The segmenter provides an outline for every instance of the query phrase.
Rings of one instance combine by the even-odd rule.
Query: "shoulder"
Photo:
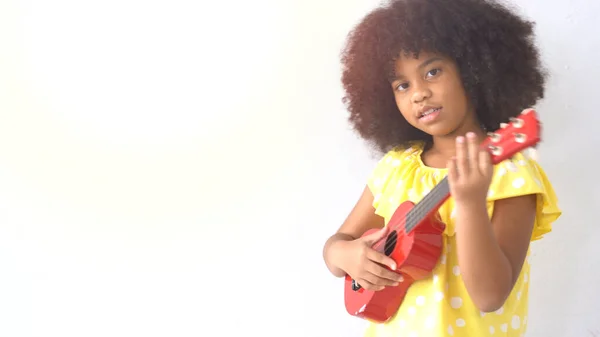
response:
[[[423,150],[425,144],[421,142],[412,142],[404,145],[400,145],[396,146],[384,154],[379,160],[376,167],[385,166],[391,166],[393,167],[400,166],[398,160],[409,160],[416,161]]]
[[[395,208],[397,199],[401,197],[398,193],[405,190],[410,187],[407,182],[421,181],[413,177],[416,175],[420,166],[420,154],[423,148],[423,143],[410,143],[403,146],[398,146],[392,149],[383,155],[375,165],[367,179],[367,186],[374,198],[373,205],[376,209],[376,213],[385,217]]]
[[[494,200],[500,198],[505,198],[511,195],[517,196],[521,195],[548,192],[554,193],[553,188],[541,165],[524,152],[519,152],[514,156],[499,163],[494,168],[494,172],[489,193],[489,199]]]
[[[423,143],[415,142],[400,146],[395,147],[383,154],[376,164],[369,177],[368,182],[369,187],[376,188],[376,185],[380,185],[386,180],[392,177],[394,173],[396,173],[401,170],[409,169],[410,167],[418,164],[420,159],[420,154],[423,149]]]
[[[498,164],[494,167],[494,175],[491,182],[488,195],[488,201],[492,202],[499,201],[506,203],[507,198],[515,200],[519,197],[535,196],[536,210],[536,222],[532,239],[539,239],[546,233],[551,232],[551,224],[560,217],[562,213],[559,207],[557,195],[549,178],[540,164],[525,152],[521,152],[510,158]]]

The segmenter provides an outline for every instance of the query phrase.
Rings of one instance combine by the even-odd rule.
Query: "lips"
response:
[[[440,110],[441,110],[441,107],[439,107],[425,106],[418,111],[417,116],[419,119],[427,116]]]

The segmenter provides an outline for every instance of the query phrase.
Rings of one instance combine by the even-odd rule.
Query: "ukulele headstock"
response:
[[[517,153],[530,147],[534,147],[541,139],[541,126],[534,109],[526,109],[518,116],[510,119],[509,123],[501,123],[500,128],[494,132],[488,133],[488,137],[482,142],[482,146],[487,147],[491,155],[493,164],[496,164],[511,157]]]

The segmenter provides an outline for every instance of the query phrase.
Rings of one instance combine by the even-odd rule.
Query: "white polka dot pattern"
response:
[[[455,297],[451,298],[450,304],[453,309],[458,309],[462,306],[463,300],[459,297]]]
[[[408,336],[414,337],[435,336],[469,337],[474,336],[519,336],[525,333],[527,321],[527,304],[531,258],[529,253],[514,288],[504,305],[494,312],[484,313],[472,301],[462,279],[461,267],[459,263],[455,227],[458,220],[454,205],[454,201],[451,197],[439,209],[441,220],[447,225],[443,237],[443,248],[437,264],[431,275],[413,284],[407,293],[398,313],[384,324],[370,323],[364,337],[385,337]],[[434,169],[426,166],[420,161],[421,148],[410,148],[405,151],[391,152],[382,160],[378,164],[369,180],[369,186],[374,196],[373,206],[378,214],[388,221],[398,205],[406,199],[418,203],[448,173],[443,169]],[[518,154],[512,159],[495,166],[494,176],[487,195],[490,201],[504,198],[510,196],[539,193],[546,197],[551,186],[541,168],[536,163],[524,158]],[[551,196],[539,210],[552,213],[554,205]],[[488,202],[488,213],[492,215],[494,202]],[[533,236],[541,231],[537,223]],[[539,226],[547,225],[540,222]]]
[[[520,327],[520,317],[516,315],[514,315],[511,321],[511,327],[516,330],[517,329]]]
[[[428,316],[425,321],[425,324],[426,328],[431,329],[433,328],[435,324],[435,320],[434,317],[430,316]]]
[[[515,189],[519,189],[525,185],[525,181],[524,178],[520,177],[519,177],[515,179],[512,184]]]

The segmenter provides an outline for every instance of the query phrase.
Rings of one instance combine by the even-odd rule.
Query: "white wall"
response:
[[[329,275],[321,259],[322,244],[348,214],[375,160],[349,129],[340,99],[338,54],[348,29],[376,3],[369,1],[158,1],[117,0],[97,2],[79,1],[3,0],[0,4],[0,268],[0,336],[14,337],[31,336],[236,336],[256,332],[263,336],[360,336],[364,322],[348,316],[343,306],[342,281]],[[595,33],[599,2],[588,0],[556,1],[520,0],[524,12],[535,19],[545,59],[553,73],[546,100],[538,107],[545,124],[545,140],[541,147],[541,161],[555,185],[564,213],[552,234],[535,246],[530,332],[531,337],[599,335],[599,232],[594,215],[600,202],[595,175],[598,135],[597,80],[600,76],[596,58],[600,49]]]

